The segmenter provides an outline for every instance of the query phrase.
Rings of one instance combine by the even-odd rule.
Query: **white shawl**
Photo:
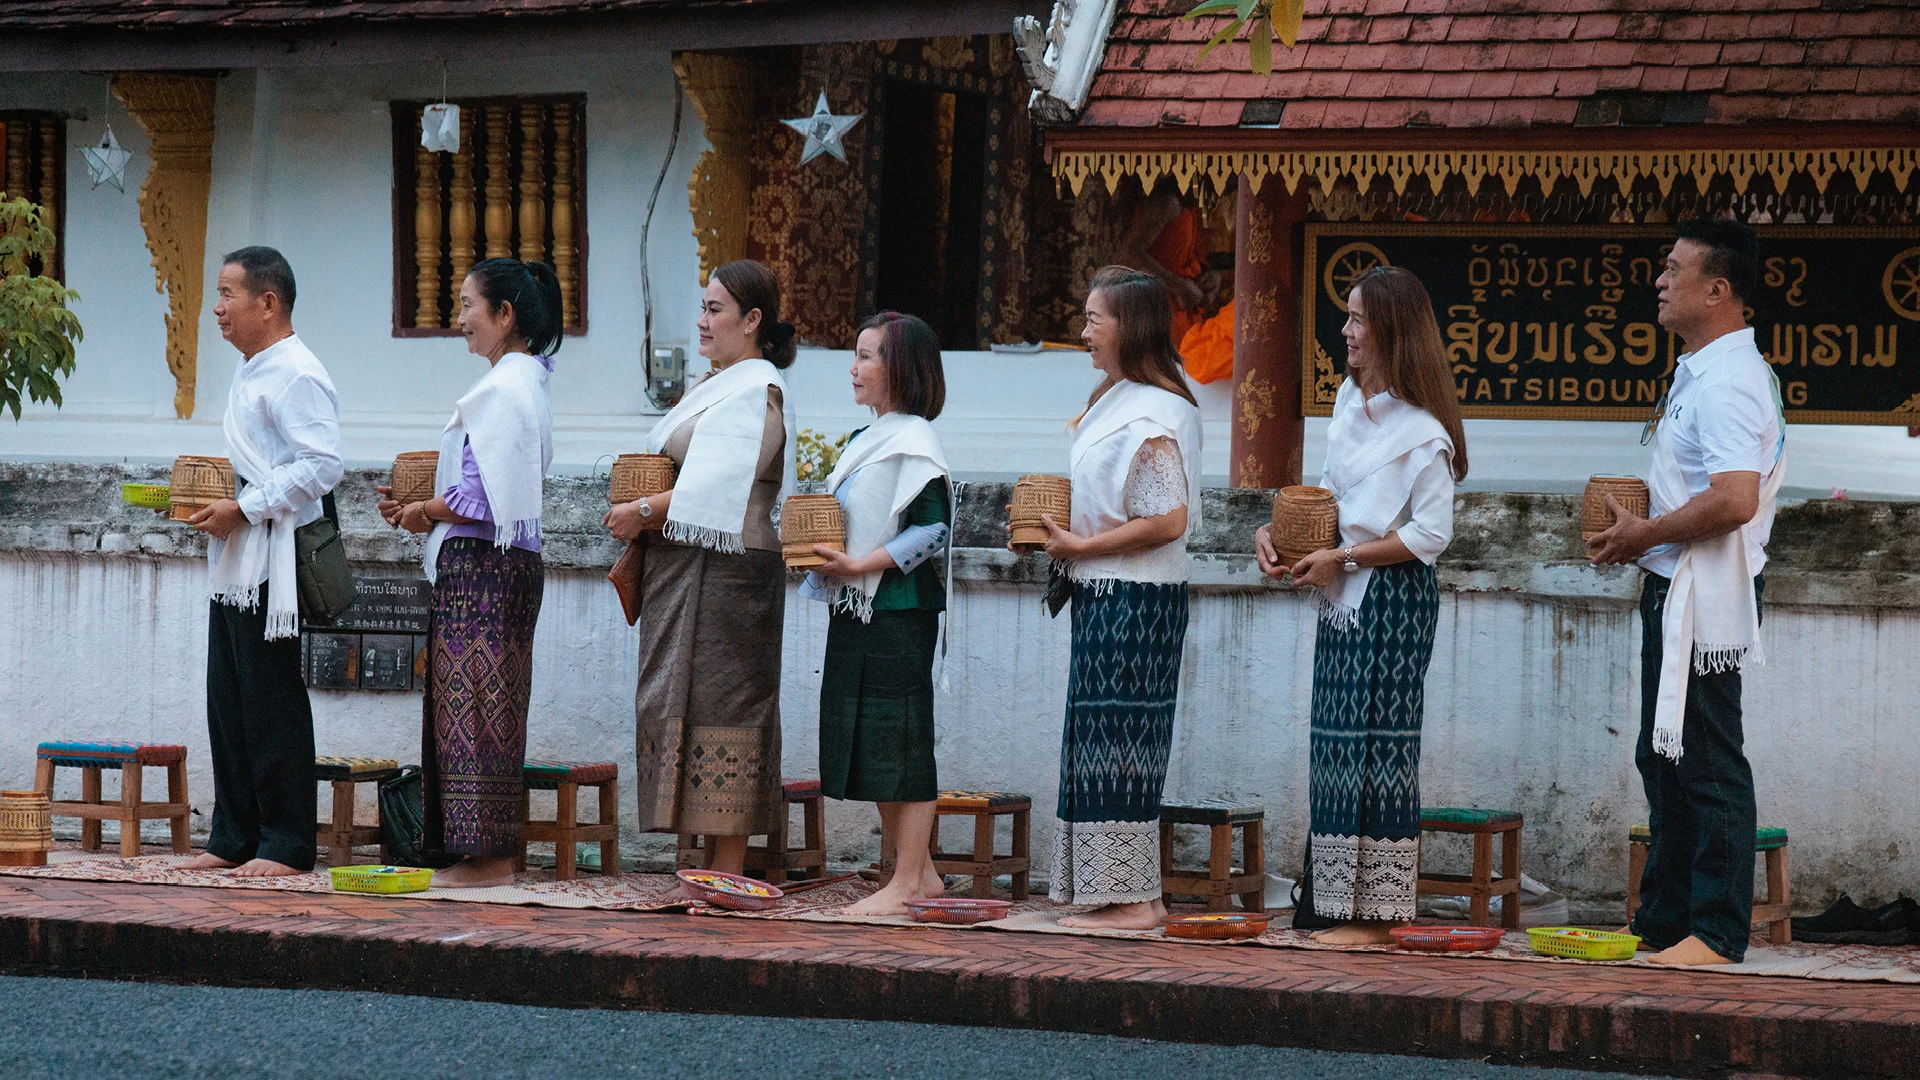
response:
[[[1444,427],[1432,414],[1387,392],[1368,398],[1351,378],[1342,384],[1327,435],[1327,459],[1322,485],[1332,491],[1338,503],[1339,529],[1343,548],[1385,538],[1405,509],[1417,478],[1441,452],[1451,455],[1454,448]],[[1337,625],[1348,629],[1356,624],[1371,576],[1371,567],[1340,575],[1316,597],[1320,611]]]
[[[752,488],[757,472],[764,431],[767,387],[782,390],[785,436],[782,496],[793,492],[796,428],[793,407],[780,371],[770,362],[758,357],[742,360],[702,378],[653,428],[646,440],[646,452],[660,453],[677,428],[699,417],[679,472],[664,529],[665,539],[728,553],[744,553],[743,531]]]
[[[544,478],[552,457],[552,417],[548,371],[534,356],[516,352],[504,355],[456,403],[452,417],[444,430],[436,469],[435,495],[457,485],[462,477],[462,448],[470,444],[495,526],[495,545],[504,549],[517,539],[539,537]],[[430,532],[426,545],[424,570],[430,583],[436,579],[438,555],[451,524],[439,521]]]
[[[244,521],[224,538],[209,540],[209,591],[214,600],[251,611],[259,602],[259,585],[264,576],[268,589],[264,639],[271,640],[297,636],[299,628],[295,528],[291,523],[267,518],[256,524]],[[241,394],[243,380],[236,376],[230,389],[229,402],[223,420],[227,456],[237,478],[253,485],[264,484],[273,466],[250,441],[242,421],[244,401]]]
[[[1172,438],[1181,452],[1187,480],[1187,530],[1180,543],[1199,525],[1202,439],[1198,407],[1175,393],[1147,384],[1123,380],[1117,382],[1078,420],[1070,452],[1071,532],[1087,538],[1123,525],[1129,520],[1126,505],[1126,484],[1135,456],[1143,443],[1154,438]],[[1186,581],[1184,555],[1177,578],[1151,568],[1157,550],[1074,560],[1063,569],[1075,581],[1125,580]]]
[[[901,532],[900,516],[931,480],[949,476],[942,446],[929,420],[909,413],[891,412],[878,418],[846,447],[826,482],[828,492],[840,499],[845,513],[848,553],[859,558],[882,546]],[[871,622],[873,598],[884,573],[881,569],[853,581],[829,579],[836,610],[852,611],[864,622]],[[843,488],[843,484],[857,471],[865,471],[860,483]],[[948,548],[949,573],[951,566],[951,527]],[[951,483],[948,479],[949,506],[953,504]]]
[[[1682,722],[1689,670],[1703,675],[1739,669],[1745,663],[1766,664],[1759,636],[1758,610],[1742,527],[1723,535],[1682,545],[1663,611],[1661,668],[1652,741],[1656,752],[1676,762],[1682,757]],[[1681,506],[1692,498],[1670,442],[1672,426],[1662,426],[1653,453],[1649,484],[1656,505]],[[1760,505],[1765,506],[1776,497],[1785,473],[1784,448],[1761,485]]]

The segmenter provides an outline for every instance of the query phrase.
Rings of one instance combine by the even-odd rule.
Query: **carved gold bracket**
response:
[[[204,291],[205,251],[214,128],[214,79],[210,76],[140,73],[114,75],[112,91],[145,130],[150,142],[151,165],[140,192],[140,215],[156,274],[156,288],[168,297],[166,359],[177,386],[173,405],[179,418],[190,418],[194,411],[198,326]]]
[[[750,161],[754,114],[754,85],[751,65],[741,58],[722,54],[682,53],[674,55],[674,68],[700,116],[710,146],[695,165],[688,189],[703,284],[717,266],[745,257],[751,189]]]
[[[1584,197],[1602,180],[1616,184],[1624,195],[1641,177],[1653,177],[1664,197],[1681,177],[1690,177],[1703,195],[1716,174],[1731,175],[1737,191],[1745,194],[1754,176],[1770,175],[1780,190],[1794,174],[1807,173],[1823,194],[1834,175],[1849,172],[1862,190],[1875,173],[1888,173],[1903,193],[1920,163],[1920,147],[1787,150],[1512,150],[1273,151],[1251,150],[1110,151],[1055,151],[1053,163],[1054,179],[1078,196],[1089,178],[1099,177],[1112,194],[1123,176],[1134,175],[1150,190],[1161,176],[1171,176],[1184,193],[1202,176],[1221,193],[1235,176],[1246,174],[1255,193],[1268,177],[1277,177],[1294,193],[1303,178],[1314,178],[1325,192],[1340,178],[1351,178],[1363,193],[1379,181],[1391,183],[1395,194],[1404,194],[1411,179],[1421,177],[1436,194],[1449,176],[1460,175],[1474,195],[1489,178],[1499,180],[1511,196],[1522,177],[1535,176],[1548,191],[1562,177],[1575,179]]]

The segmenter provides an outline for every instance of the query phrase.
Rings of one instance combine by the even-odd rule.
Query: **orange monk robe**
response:
[[[1148,253],[1154,261],[1175,275],[1190,280],[1198,279],[1207,269],[1204,225],[1198,207],[1185,207],[1162,231],[1148,248]],[[1199,323],[1203,316],[1198,310],[1181,309],[1176,303],[1172,313],[1172,335],[1174,342],[1182,341],[1190,328]]]
[[[1233,372],[1234,350],[1234,304],[1230,300],[1211,318],[1192,326],[1181,339],[1180,350],[1188,376],[1198,383],[1209,383],[1230,377]]]

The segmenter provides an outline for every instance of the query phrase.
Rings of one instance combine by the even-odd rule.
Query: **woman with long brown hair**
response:
[[[1096,907],[1062,920],[1062,925],[1122,929],[1153,929],[1163,918],[1158,827],[1188,614],[1186,538],[1197,523],[1201,442],[1199,412],[1171,337],[1171,307],[1167,289],[1157,278],[1125,267],[1106,267],[1092,280],[1082,335],[1096,369],[1105,376],[1073,427],[1071,520],[1065,525],[1044,517],[1051,536],[1046,549],[1072,595],[1072,651],[1062,751],[1051,896],[1056,902]]]
[[[1454,484],[1467,475],[1468,458],[1452,376],[1427,292],[1415,276],[1401,267],[1377,267],[1358,278],[1348,296],[1347,369],[1329,428],[1325,485],[1338,499],[1341,548],[1318,551],[1288,565],[1275,552],[1267,525],[1256,531],[1255,546],[1262,573],[1316,588],[1319,608],[1310,727],[1310,862],[1312,914],[1342,923],[1314,935],[1333,944],[1386,943],[1390,927],[1414,918],[1420,807],[1418,777],[1425,676],[1434,646],[1439,604],[1433,564],[1452,538]]]
[[[781,373],[795,358],[795,327],[780,320],[780,283],[764,264],[742,259],[717,268],[705,289],[698,326],[700,352],[713,367],[651,430],[644,448],[671,456],[678,467],[673,489],[612,507],[603,523],[616,538],[642,544],[640,647],[636,707],[639,822],[643,830],[703,835],[710,869],[742,873],[748,836],[769,834],[776,815],[782,814],[780,674],[786,572],[771,514],[781,493],[793,489],[794,423]]]

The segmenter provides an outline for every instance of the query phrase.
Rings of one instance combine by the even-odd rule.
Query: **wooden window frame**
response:
[[[65,228],[67,218],[66,181],[67,130],[65,114],[44,110],[0,110],[0,190],[6,191],[9,198],[21,196],[45,208],[43,197],[50,192],[53,200],[55,246],[51,266],[38,268],[39,272],[64,282]],[[22,167],[33,190],[21,192],[10,190],[9,181],[16,167]],[[46,143],[50,130],[52,146]],[[17,136],[15,131],[24,131],[24,136]]]
[[[422,327],[410,325],[417,307],[417,265],[415,257],[415,208],[416,166],[421,110],[434,101],[394,100],[390,102],[393,157],[392,213],[393,259],[392,320],[391,333],[394,338],[438,338],[462,336],[456,323],[458,284],[449,282],[446,289],[449,296],[448,327]],[[575,255],[577,322],[563,328],[564,337],[583,337],[589,329],[589,300],[587,194],[586,96],[579,93],[450,98],[478,127],[488,107],[567,104],[573,109],[572,147],[574,159],[572,204],[574,223],[571,232]],[[476,235],[475,263],[487,257],[477,240],[486,210],[482,172],[485,162],[474,162]],[[517,221],[517,159],[510,171],[510,211]],[[447,261],[451,241],[443,214],[442,259]]]

